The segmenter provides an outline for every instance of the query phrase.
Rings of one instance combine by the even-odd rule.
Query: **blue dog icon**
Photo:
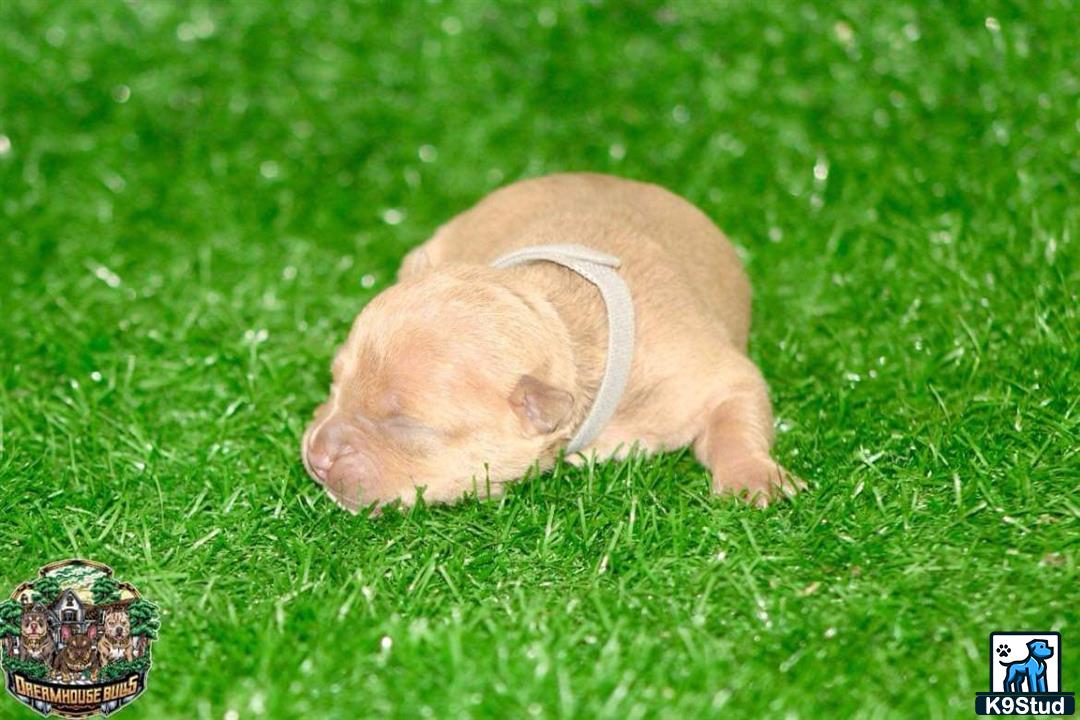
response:
[[[1001,665],[1007,668],[1003,691],[1007,693],[1023,693],[1023,685],[1026,679],[1029,693],[1047,692],[1047,682],[1046,678],[1047,666],[1045,660],[1053,656],[1054,651],[1044,639],[1035,639],[1027,643],[1028,655],[1024,660],[1008,663],[999,661]]]

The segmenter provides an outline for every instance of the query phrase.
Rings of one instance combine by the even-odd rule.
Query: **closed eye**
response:
[[[379,425],[395,436],[405,440],[415,440],[432,439],[440,435],[437,430],[415,419],[401,415],[397,415],[381,420]]]

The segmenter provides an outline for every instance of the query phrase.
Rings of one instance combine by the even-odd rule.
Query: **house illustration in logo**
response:
[[[53,603],[50,609],[54,616],[58,618],[61,624],[75,624],[80,626],[83,624],[85,616],[85,610],[83,605],[74,591],[69,589],[64,591]]]

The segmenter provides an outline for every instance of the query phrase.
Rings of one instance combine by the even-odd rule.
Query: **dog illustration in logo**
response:
[[[20,643],[20,651],[22,659],[36,661],[51,666],[55,650],[55,646],[48,629],[48,614],[45,608],[40,604],[36,604],[24,611],[21,622]]]
[[[1000,661],[1001,665],[1007,668],[1003,691],[1007,693],[1021,693],[1026,680],[1029,693],[1047,692],[1047,665],[1045,661],[1055,653],[1046,640],[1042,639],[1034,639],[1027,643],[1028,655],[1024,660],[1009,663]]]
[[[131,661],[133,657],[132,640],[130,629],[130,621],[126,611],[122,609],[115,610],[105,610],[103,618],[103,633],[97,645],[100,659],[103,665],[119,660]]]
[[[72,626],[64,624],[61,628],[61,639],[64,647],[56,654],[54,668],[60,680],[66,682],[82,679],[85,673],[89,672],[90,679],[96,679],[98,659],[95,644],[97,636],[97,625],[91,624],[80,633],[74,630]]]

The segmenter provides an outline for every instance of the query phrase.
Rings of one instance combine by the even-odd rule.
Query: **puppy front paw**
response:
[[[730,458],[717,463],[712,468],[713,481],[712,486],[714,493],[732,495],[759,508],[767,507],[770,502],[778,499],[792,497],[802,490],[807,489],[807,484],[801,479],[789,472],[769,457],[746,456],[741,458]]]

